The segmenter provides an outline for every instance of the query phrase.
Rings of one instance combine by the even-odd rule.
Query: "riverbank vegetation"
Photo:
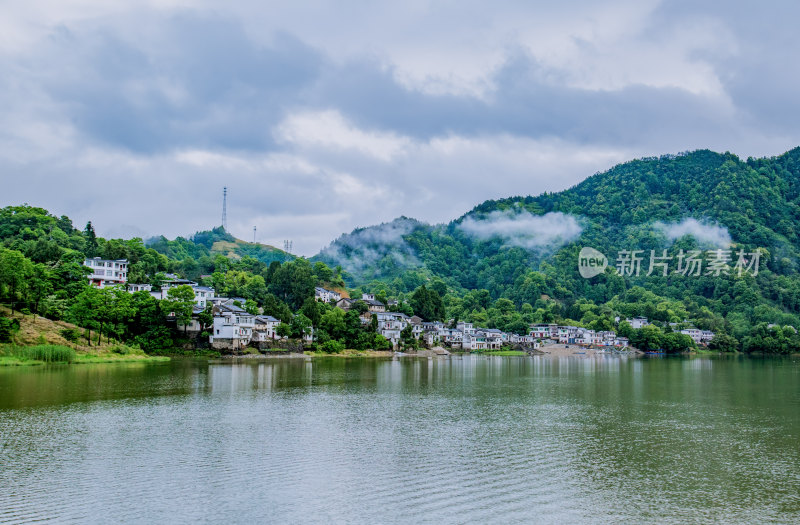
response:
[[[149,356],[140,350],[121,347],[111,352],[77,352],[74,348],[58,345],[41,344],[30,346],[0,345],[0,366],[21,366],[51,364],[78,364],[128,362],[146,362],[168,361],[169,357]]]

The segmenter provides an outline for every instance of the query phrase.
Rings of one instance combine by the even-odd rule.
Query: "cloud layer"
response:
[[[301,5],[287,2],[233,2],[224,6],[204,0],[121,0],[117,2],[34,0],[0,7],[0,149],[1,205],[29,202],[73,217],[79,225],[91,219],[104,235],[184,235],[219,224],[222,186],[229,187],[229,230],[246,239],[257,225],[260,240],[278,245],[288,237],[301,254],[311,255],[344,231],[404,215],[435,223],[452,219],[485,199],[563,190],[595,172],[631,158],[702,148],[733,151],[743,156],[776,154],[800,144],[799,70],[790,67],[800,40],[793,23],[800,11],[797,3],[774,3],[753,8],[750,3],[676,2],[572,2],[563,4],[504,1],[487,10],[482,1],[351,4],[319,0]]]
[[[701,222],[693,218],[686,218],[677,223],[668,223],[658,222],[653,225],[655,229],[664,233],[671,242],[687,235],[694,237],[701,245],[710,245],[718,247],[727,247],[732,243],[732,239],[727,228],[709,221]]]
[[[387,265],[396,268],[411,268],[421,265],[413,249],[407,242],[404,237],[412,232],[421,223],[405,218],[398,218],[391,222],[364,229],[357,229],[351,233],[342,235],[336,242],[332,243],[321,252],[322,256],[340,265],[348,272],[358,276],[365,269],[379,267]]]
[[[559,212],[550,212],[543,215],[535,215],[526,211],[519,212],[512,210],[502,211],[496,210],[480,218],[468,217],[460,223],[459,228],[469,235],[482,240],[497,238],[503,239],[506,245],[522,247],[530,250],[543,249],[553,249],[576,239],[582,233],[583,228],[575,217]]]

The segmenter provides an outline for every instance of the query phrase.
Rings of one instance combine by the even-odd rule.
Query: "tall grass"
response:
[[[64,346],[54,345],[38,345],[27,347],[15,347],[11,348],[11,355],[23,359],[35,360],[47,362],[65,362],[70,363],[74,361],[76,356],[75,350]]]

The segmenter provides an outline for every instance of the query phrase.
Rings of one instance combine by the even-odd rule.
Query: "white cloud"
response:
[[[699,221],[693,218],[686,218],[677,223],[668,223],[658,222],[654,223],[654,228],[658,231],[663,232],[668,239],[673,241],[687,235],[694,237],[699,243],[722,247],[728,247],[732,242],[730,234],[727,228],[710,221]]]
[[[346,150],[355,150],[365,155],[387,162],[402,154],[410,142],[410,139],[391,133],[372,131],[366,131],[358,128],[344,118],[338,111],[329,110],[321,112],[308,112],[291,115],[275,128],[276,139],[302,147],[316,147]]]
[[[380,260],[388,257],[395,265],[405,268],[415,267],[420,264],[411,246],[405,241],[404,236],[412,232],[417,223],[410,219],[400,218],[387,223],[383,223],[373,227],[357,230],[341,236],[322,251],[321,255],[332,259],[350,273],[356,275],[360,274],[365,268],[374,268]]]
[[[583,229],[578,220],[573,216],[558,212],[550,212],[543,215],[535,215],[527,211],[509,210],[497,210],[479,218],[472,216],[467,217],[459,226],[465,233],[482,240],[497,238],[503,239],[507,245],[521,247],[532,250],[541,248],[552,249],[567,243],[577,238],[581,233]]]

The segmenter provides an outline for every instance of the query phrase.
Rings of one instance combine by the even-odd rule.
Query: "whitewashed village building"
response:
[[[342,299],[341,294],[335,291],[330,290],[320,287],[315,287],[315,300],[327,303],[336,302]]]
[[[168,299],[168,293],[169,289],[184,285],[188,285],[193,289],[195,296],[195,304],[200,308],[204,308],[208,305],[213,303],[215,292],[213,288],[200,285],[193,281],[182,279],[171,279],[163,283],[160,291],[149,291],[154,298],[161,300]]]
[[[253,335],[252,340],[255,342],[264,342],[280,338],[279,337],[276,332],[277,326],[281,324],[281,321],[271,316],[265,315],[259,315],[254,318]]]
[[[89,284],[96,287],[101,288],[123,284],[127,282],[128,261],[125,259],[112,260],[102,259],[99,257],[85,259],[84,265],[92,270],[92,273],[88,275]]]
[[[646,317],[635,317],[631,319],[625,319],[630,324],[632,328],[636,329],[640,329],[650,324]]]
[[[214,320],[212,333],[208,340],[214,349],[241,350],[251,342],[256,322],[256,316],[249,313],[241,308],[231,305],[215,305],[213,309]]]
[[[687,335],[697,344],[701,344],[706,345],[712,340],[714,336],[714,332],[706,330],[701,330],[696,328],[682,329],[680,333]]]

